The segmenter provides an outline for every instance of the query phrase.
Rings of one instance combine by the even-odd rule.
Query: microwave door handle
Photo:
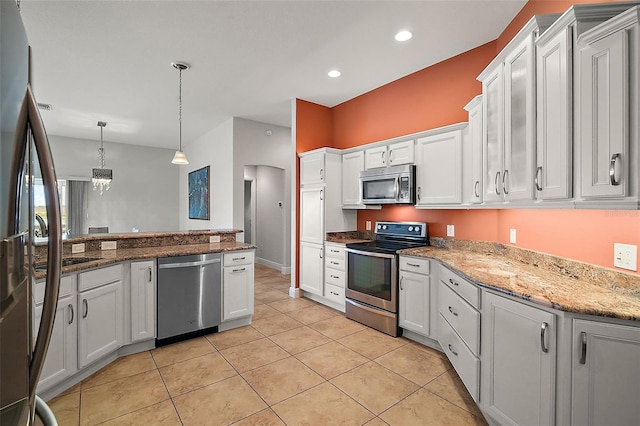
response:
[[[30,382],[30,394],[35,396],[35,391],[44,363],[46,353],[50,342],[58,300],[61,270],[62,239],[60,205],[53,159],[44,126],[33,94],[30,85],[27,85],[27,92],[22,106],[19,132],[22,132],[26,140],[27,120],[30,126],[40,166],[43,183],[49,229],[48,244],[46,284],[44,298],[42,316],[30,366],[29,378]]]
[[[395,199],[398,200],[400,199],[400,188],[401,190],[400,181],[400,176],[397,176],[394,184],[395,188]]]

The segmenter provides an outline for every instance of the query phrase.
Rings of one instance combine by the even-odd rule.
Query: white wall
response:
[[[233,182],[234,164],[233,117],[223,123],[199,138],[182,147],[190,164],[181,166],[174,166],[179,168],[179,214],[180,230],[199,229],[243,228],[242,219],[237,226],[233,221],[234,195],[234,187]],[[188,219],[188,173],[201,168],[210,165],[210,220]],[[243,182],[240,187],[240,217],[243,213],[242,197],[243,191]],[[241,181],[243,171],[240,169]]]
[[[178,200],[178,168],[170,163],[174,152],[167,149],[104,142],[105,154],[105,167],[113,169],[113,179],[110,190],[101,195],[90,188],[88,192],[88,206],[85,226],[109,226],[109,232],[130,232],[134,226],[141,232],[168,231],[177,229],[179,224],[177,208]],[[79,139],[50,135],[49,138],[58,178],[79,178],[90,179],[93,167],[98,167],[98,155],[99,141]]]
[[[267,166],[257,166],[256,214],[256,240],[257,246],[256,257],[266,262],[262,262],[277,268],[286,265],[287,257],[284,247],[287,242],[284,238],[286,227],[284,202],[285,184],[285,174],[283,169]]]
[[[233,118],[233,176],[232,180],[233,190],[233,227],[243,228],[244,219],[244,166],[253,165],[271,166],[284,170],[284,189],[283,200],[284,224],[281,229],[281,245],[283,264],[285,268],[290,267],[291,251],[291,213],[291,132],[289,128],[238,118]],[[271,130],[271,135],[267,135],[267,130]],[[259,213],[257,221],[261,220]],[[238,238],[243,238],[241,233]]]

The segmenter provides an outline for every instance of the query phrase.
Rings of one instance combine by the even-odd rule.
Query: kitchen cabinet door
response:
[[[482,95],[478,95],[464,107],[468,112],[468,126],[467,130],[463,135],[463,176],[462,185],[463,201],[466,203],[478,204],[483,202],[482,158],[483,114]]]
[[[58,301],[53,329],[50,342],[45,361],[38,385],[38,391],[41,392],[49,388],[75,373],[77,369],[77,311],[76,307],[75,296],[68,296],[66,297],[61,297]],[[40,322],[42,314],[42,305],[35,306],[35,333]]]
[[[323,285],[324,279],[323,275],[324,261],[324,249],[322,244],[309,243],[304,241],[300,243],[300,259],[299,263],[300,269],[299,273],[300,287],[303,290],[315,294],[319,296],[323,296]]]
[[[405,271],[400,271],[399,278],[399,309],[398,314],[400,327],[420,334],[427,337],[430,337],[430,321],[431,285],[429,276]]]
[[[300,241],[322,244],[325,238],[324,213],[324,201],[325,189],[323,185],[322,187],[300,188]]]
[[[342,208],[363,206],[362,203],[360,181],[360,173],[364,168],[364,151],[359,151],[342,155]]]
[[[121,280],[86,291],[78,293],[78,363],[80,368],[84,367],[119,348],[123,341],[123,284]]]
[[[156,269],[154,261],[131,262],[131,340],[133,342],[155,338],[156,310]]]
[[[302,156],[300,158],[300,185],[317,184],[322,184],[325,180],[325,154],[321,152]]]
[[[365,166],[366,170],[374,168],[385,167],[388,165],[387,150],[387,146],[382,146],[378,147],[370,148],[365,150]]]
[[[483,149],[483,179],[484,183],[483,198],[486,202],[503,200],[501,180],[503,167],[504,135],[503,120],[504,102],[503,77],[502,66],[499,66],[489,74],[483,82],[483,114],[484,118]]]
[[[572,166],[573,126],[572,53],[572,27],[567,27],[552,38],[538,44],[536,53],[537,127],[536,138],[537,146],[536,167],[534,183],[537,198],[543,200],[572,198]]]
[[[228,267],[223,267],[223,321],[253,315],[254,309],[254,264],[241,265]]]
[[[580,104],[581,178],[581,193],[583,197],[623,197],[627,195],[629,171],[629,89],[628,35],[625,31],[619,31],[589,43],[580,49]]]
[[[506,57],[503,70],[504,74],[504,168],[502,172],[502,191],[505,199],[509,201],[520,200],[531,200],[533,196],[533,181],[535,129],[535,103],[534,82],[533,78],[535,74],[534,63],[534,50],[533,33]]]
[[[418,157],[416,171],[416,206],[447,204],[460,204],[462,200],[462,130],[453,131],[418,139],[417,144]]]
[[[487,292],[483,292],[481,368],[482,372],[482,387],[481,398],[484,413],[492,417],[499,425],[551,425],[555,423],[555,384],[556,346],[555,315],[543,310]]]
[[[408,140],[410,141],[405,141],[393,143],[388,146],[388,162],[389,166],[401,165],[414,163],[414,140]]]
[[[640,393],[640,328],[590,321],[574,320],[573,334],[572,387],[572,425],[578,426],[587,425],[640,425],[640,405],[637,400]]]

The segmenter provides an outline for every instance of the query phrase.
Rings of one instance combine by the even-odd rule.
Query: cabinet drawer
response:
[[[344,258],[339,259],[337,258],[326,258],[325,261],[325,265],[330,268],[342,271],[345,271],[345,262]]]
[[[76,275],[70,275],[61,277],[60,282],[59,299],[66,296],[71,295],[75,291]],[[35,304],[39,305],[39,304],[43,303],[46,284],[46,280],[36,282],[35,286],[34,293]]]
[[[428,259],[422,258],[412,257],[400,256],[400,270],[403,270],[423,274],[429,274],[430,270],[430,263]]]
[[[344,288],[343,288],[329,284],[325,284],[324,292],[324,296],[328,299],[334,302],[338,303],[342,305],[345,303],[345,292]]]
[[[325,244],[325,256],[328,258],[333,258],[344,259],[345,255],[345,251],[343,246],[338,246],[330,244]]]
[[[441,282],[438,295],[439,303],[439,312],[453,328],[458,334],[474,354],[478,357],[480,349],[480,313],[465,301],[445,284]]]
[[[236,252],[228,252],[223,254],[223,265],[226,266],[242,265],[254,263],[254,251],[238,251]]]
[[[480,362],[463,342],[442,315],[438,315],[438,340],[443,350],[454,367],[460,378],[475,401],[479,402],[479,382]]]
[[[341,270],[334,269],[330,267],[326,266],[325,269],[325,283],[333,285],[343,288],[345,287],[345,272]]]
[[[79,292],[98,287],[107,284],[122,280],[122,264],[112,266],[98,269],[78,274],[78,290]]]
[[[462,297],[475,308],[479,308],[480,290],[476,285],[459,276],[442,265],[439,269],[439,279],[443,282],[450,288]]]

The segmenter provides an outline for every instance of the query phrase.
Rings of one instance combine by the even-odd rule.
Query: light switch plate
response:
[[[629,244],[614,243],[614,266],[628,270],[637,271],[637,246]]]
[[[85,244],[83,243],[80,243],[76,244],[72,244],[72,248],[71,250],[72,254],[79,253],[83,253],[85,250]]]
[[[449,225],[447,225],[447,237],[454,237],[455,235],[455,229],[453,224]]]
[[[371,225],[372,227],[371,221],[366,221],[366,230],[369,231],[371,230]]]
[[[209,242],[212,243],[219,243],[221,240],[220,235],[214,235],[209,237]]]
[[[510,231],[510,243],[512,244],[516,244],[516,229],[511,228]]]
[[[101,250],[115,250],[117,247],[117,242],[115,241],[103,241],[101,244]]]

